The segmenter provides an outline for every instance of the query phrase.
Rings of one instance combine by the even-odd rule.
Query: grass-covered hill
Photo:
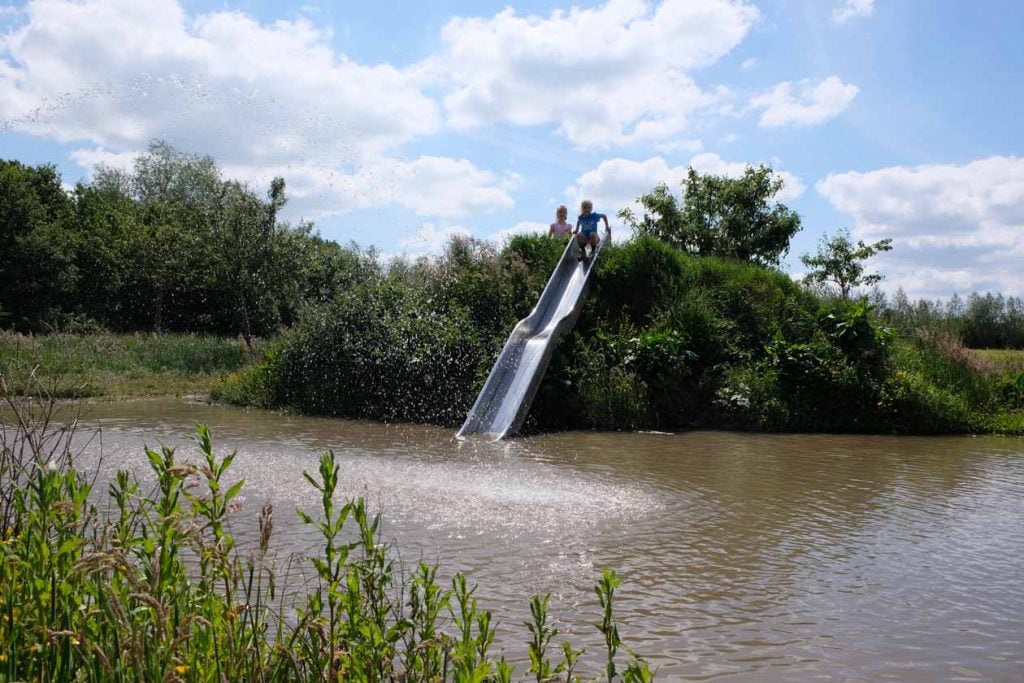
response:
[[[744,430],[933,433],[990,430],[1016,431],[1021,397],[1013,392],[1013,377],[980,371],[956,340],[921,331],[895,330],[881,325],[867,304],[821,298],[774,269],[728,259],[690,256],[656,239],[642,238],[605,249],[577,329],[561,341],[527,420],[527,430],[582,428],[629,429],[727,428]],[[263,362],[228,377],[213,392],[221,400],[328,415],[398,421],[426,421],[453,426],[462,422],[513,324],[532,308],[564,245],[546,238],[519,236],[500,251],[476,241],[454,240],[440,258],[365,271],[363,278],[332,301],[306,308],[297,322],[268,352]]]
[[[215,374],[238,370],[213,388],[218,399],[320,414],[459,425],[511,328],[535,303],[564,245],[541,237],[517,237],[502,247],[456,239],[440,257],[382,264],[375,254],[324,240],[306,222],[294,226],[278,218],[286,199],[284,179],[273,180],[265,195],[223,174],[211,157],[181,153],[156,140],[128,171],[102,169],[67,193],[55,168],[0,161],[0,378],[17,393],[26,393],[25,381],[48,375],[62,396],[203,391]],[[635,240],[610,248],[598,266],[593,290],[575,332],[562,340],[528,419],[527,429],[600,428],[711,428],[896,432],[1020,431],[1024,373],[969,353],[961,343],[1011,349],[1024,345],[1024,305],[1019,298],[977,294],[943,303],[909,302],[900,291],[878,313],[863,303],[819,296],[775,269],[802,220],[775,199],[784,181],[765,166],[732,178],[689,172],[680,194],[663,185],[637,199],[642,212],[620,214]],[[862,262],[888,241],[866,246],[841,236],[821,245],[825,251],[805,260],[823,281],[836,280],[844,294],[881,276],[863,273]]]

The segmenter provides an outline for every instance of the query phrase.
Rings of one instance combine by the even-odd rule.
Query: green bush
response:
[[[612,429],[712,427],[774,431],[941,432],[969,430],[980,422],[970,416],[1019,406],[1016,380],[996,380],[971,365],[975,356],[943,339],[905,339],[880,323],[872,307],[862,301],[849,302],[822,300],[780,272],[744,262],[686,255],[649,237],[605,248],[576,330],[558,344],[525,425],[525,431],[590,428]],[[216,394],[225,400],[288,407],[304,412],[386,420],[423,421],[455,426],[462,422],[514,323],[531,310],[564,246],[564,242],[520,235],[499,251],[475,240],[455,239],[439,258],[393,264],[388,271],[354,285],[324,305],[308,307],[268,360],[222,382]]]
[[[790,409],[778,392],[778,371],[765,361],[748,366],[727,367],[717,388],[712,405],[714,412],[713,426],[744,431],[784,431],[791,423]]]
[[[391,281],[374,288],[362,287],[348,292],[332,304],[307,310],[287,337],[287,344],[280,350],[276,378],[280,385],[271,393],[284,405],[309,413],[401,421],[418,421],[451,424],[461,421],[472,402],[479,368],[484,364],[485,348],[474,334],[469,311],[450,308],[447,314],[437,311],[424,297],[427,292]]]

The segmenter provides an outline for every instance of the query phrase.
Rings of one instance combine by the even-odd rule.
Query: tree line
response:
[[[4,255],[0,262],[0,326],[23,331],[88,331],[93,329],[203,332],[244,336],[265,335],[291,323],[304,303],[332,299],[357,269],[370,266],[370,259],[317,235],[310,223],[291,224],[278,218],[286,199],[284,179],[275,178],[264,194],[223,175],[212,157],[181,153],[165,143],[153,142],[128,171],[99,167],[91,180],[66,191],[57,170],[51,165],[32,166],[0,159],[0,241]]]
[[[879,291],[873,291],[870,299],[883,318],[902,329],[935,330],[945,331],[962,340],[965,345],[971,348],[985,348],[1024,349],[1024,300],[1020,297],[988,293],[973,293],[964,298],[955,293],[949,300],[911,300],[901,288],[892,295]]]
[[[334,300],[343,289],[383,268],[373,256],[319,237],[310,223],[289,224],[278,217],[287,200],[284,179],[275,177],[264,193],[224,176],[214,160],[207,156],[185,154],[158,140],[137,158],[130,171],[99,167],[91,180],[66,191],[53,165],[29,166],[16,161],[0,161],[0,327],[24,331],[154,330],[243,335],[247,341],[292,325],[303,305]],[[749,167],[738,179],[689,170],[678,196],[664,184],[638,198],[639,213],[624,209],[619,215],[637,238],[652,237],[691,255],[722,257],[777,269],[801,223],[801,216],[775,199],[784,182],[769,166]],[[974,293],[965,300],[955,296],[948,302],[909,302],[900,291],[890,299],[876,292],[872,300],[884,316],[898,323],[941,325],[973,347],[1024,348],[1024,320],[1020,298]],[[877,284],[884,276],[866,270],[865,261],[891,247],[891,240],[855,244],[845,229],[822,239],[815,254],[801,254],[807,285],[847,300],[861,288]]]

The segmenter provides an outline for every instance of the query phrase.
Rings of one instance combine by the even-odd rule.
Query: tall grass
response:
[[[145,451],[157,485],[147,493],[129,472],[118,472],[106,489],[107,506],[100,505],[101,492],[73,465],[66,426],[53,438],[52,405],[38,401],[26,403],[8,397],[0,442],[0,481],[18,483],[0,488],[4,528],[0,535],[0,681],[511,681],[517,674],[495,645],[496,617],[477,603],[474,586],[460,573],[446,586],[438,580],[438,567],[421,563],[411,572],[397,562],[392,548],[381,540],[379,518],[371,514],[362,498],[338,499],[340,471],[332,452],[322,453],[317,471],[304,476],[320,497],[318,511],[297,511],[301,521],[319,531],[320,549],[306,560],[317,578],[307,591],[286,597],[272,558],[274,520],[280,513],[267,504],[259,518],[259,543],[249,550],[238,547],[229,529],[234,503],[245,483],[230,476],[234,454],[216,455],[209,429],[197,429],[198,459],[183,459],[171,448]],[[620,579],[606,570],[595,588],[604,616],[599,628],[607,640],[603,680],[651,681],[649,666],[620,642],[612,601]],[[534,622],[528,630],[532,664],[524,673],[541,681],[578,681],[582,651],[564,642],[561,661],[552,664],[545,651],[557,632],[547,626],[547,599],[523,597],[532,603]]]
[[[205,393],[218,376],[241,368],[252,356],[240,340],[210,336],[174,334],[159,336],[148,334],[115,335],[111,333],[27,335],[0,331],[0,374],[8,378],[9,390],[23,394],[29,389],[24,379],[33,374],[37,377],[59,379],[59,382],[49,382],[51,394],[66,397]]]

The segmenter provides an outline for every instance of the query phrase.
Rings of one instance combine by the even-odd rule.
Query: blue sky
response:
[[[945,296],[977,290],[1024,295],[1024,166],[1021,27],[1024,7],[1012,1],[904,0],[612,0],[602,3],[515,2],[198,2],[186,0],[41,0],[0,6],[0,157],[57,165],[68,183],[87,178],[97,164],[125,167],[150,139],[162,138],[184,151],[212,154],[228,174],[262,187],[276,174],[289,181],[289,218],[313,220],[324,236],[409,256],[438,250],[451,233],[500,240],[510,233],[545,229],[557,205],[591,197],[599,210],[612,214],[661,181],[675,186],[689,164],[705,172],[736,174],[748,163],[770,163],[788,182],[781,199],[805,218],[786,265],[798,274],[798,255],[814,249],[819,237],[845,225],[862,239],[894,238],[895,250],[878,260],[891,290],[900,285],[914,296]]]

